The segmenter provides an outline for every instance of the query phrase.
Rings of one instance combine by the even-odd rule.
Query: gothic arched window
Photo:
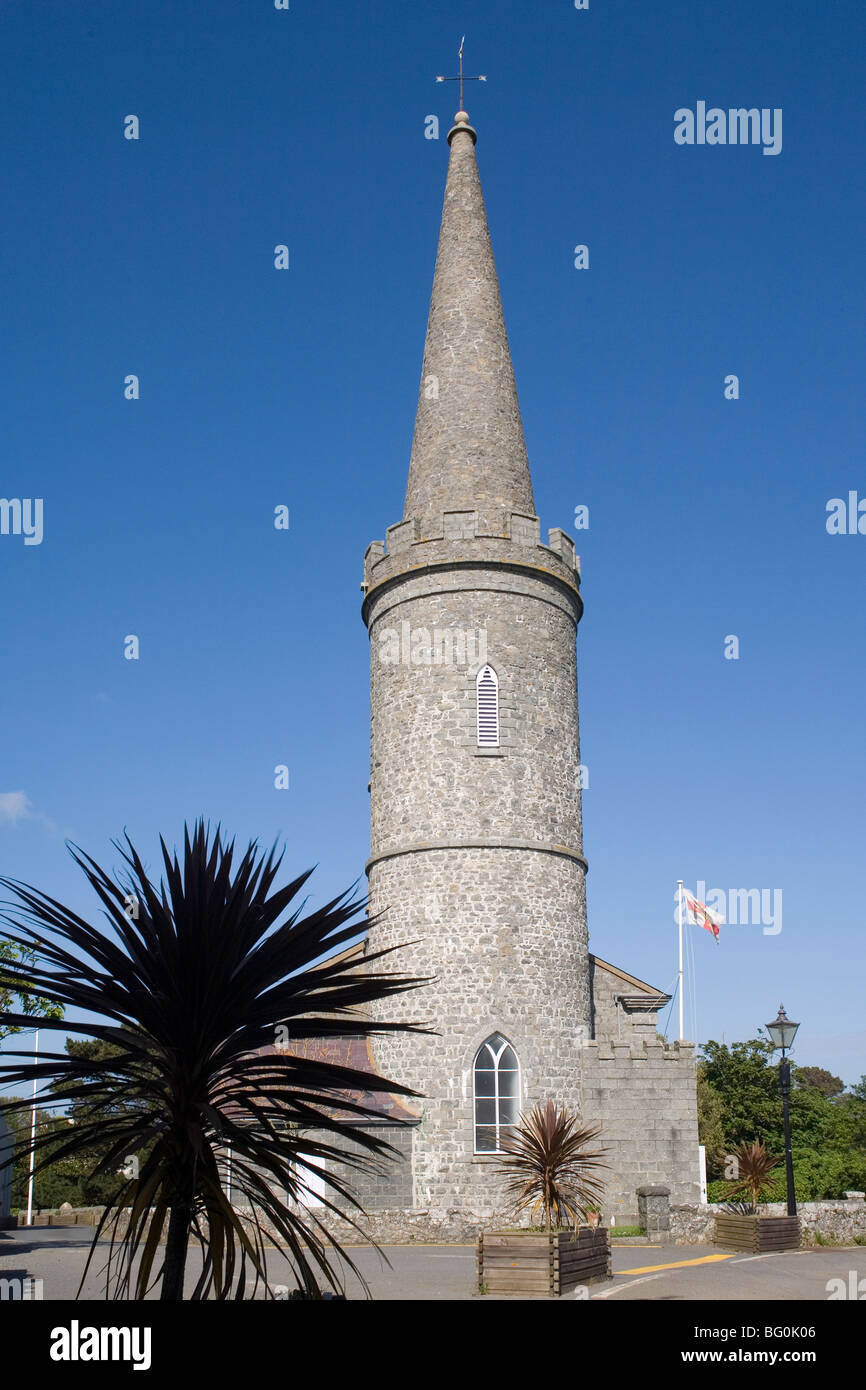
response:
[[[479,1048],[474,1061],[474,1148],[476,1153],[492,1153],[500,1151],[500,1140],[507,1129],[518,1122],[520,1111],[520,1074],[518,1058],[513,1048],[503,1035],[494,1032]]]
[[[482,747],[497,747],[499,743],[499,703],[498,680],[495,670],[486,664],[479,672],[476,681],[477,727],[477,746]]]

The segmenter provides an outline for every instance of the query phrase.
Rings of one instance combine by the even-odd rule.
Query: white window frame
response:
[[[473,1152],[477,1155],[500,1153],[500,1130],[512,1128],[512,1124],[500,1121],[500,1110],[499,1069],[502,1056],[506,1049],[510,1048],[514,1055],[517,1065],[517,1106],[519,1115],[521,1107],[522,1093],[522,1068],[517,1050],[504,1033],[497,1033],[503,1040],[498,1052],[494,1053],[490,1044],[496,1032],[484,1040],[476,1050],[472,1066],[473,1116]],[[495,1100],[495,1149],[479,1149],[477,1141],[479,1124],[477,1117],[477,1104],[479,1100]],[[479,1097],[476,1092],[476,1079],[479,1058],[485,1048],[494,1063],[493,1068],[486,1068],[482,1070],[492,1071],[494,1076],[494,1095]],[[480,1127],[490,1129],[489,1123]]]
[[[292,1162],[290,1166],[294,1177],[305,1184],[308,1190],[296,1199],[296,1205],[305,1209],[323,1208],[328,1194],[328,1185],[324,1177],[316,1173],[311,1172],[301,1163]],[[298,1158],[309,1162],[324,1170],[326,1166],[324,1159],[319,1156],[314,1157],[299,1152]]]

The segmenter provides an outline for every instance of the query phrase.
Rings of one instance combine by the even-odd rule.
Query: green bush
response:
[[[848,1153],[830,1152],[821,1154],[809,1151],[795,1151],[793,1161],[795,1197],[798,1203],[825,1200],[841,1199],[846,1190],[864,1190],[866,1186],[866,1158],[854,1151]],[[769,1202],[786,1201],[787,1194],[784,1164],[780,1164],[765,1198]],[[730,1184],[722,1179],[708,1182],[707,1193],[709,1202],[727,1202]]]

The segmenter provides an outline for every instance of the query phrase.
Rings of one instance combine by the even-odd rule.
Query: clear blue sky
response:
[[[80,910],[92,905],[62,843],[67,835],[103,861],[124,826],[156,866],[157,838],[203,812],[246,839],[284,837],[293,872],[316,862],[315,902],[362,876],[368,845],[368,675],[359,586],[364,548],[401,515],[456,88],[436,86],[465,31],[467,71],[489,76],[468,91],[542,526],[572,526],[575,505],[590,506],[590,530],[578,534],[586,608],[579,649],[591,949],[664,989],[674,980],[674,883],[783,890],[783,930],[723,927],[720,946],[696,930],[698,1038],[750,1037],[780,1004],[803,1022],[796,1056],[855,1080],[866,1070],[864,1018],[864,537],[826,534],[826,501],[865,488],[862,77],[866,13],[859,0],[635,4],[409,3],[273,4],[268,0],[105,4],[7,0],[1,12],[5,363],[0,382],[4,436],[0,497],[45,499],[42,545],[0,535],[0,872],[34,882]],[[698,104],[783,109],[783,148],[675,145],[674,111]],[[140,375],[141,400],[123,400],[126,374]],[[291,270],[272,268],[276,243],[290,246]],[[590,246],[590,270],[573,269],[575,244]],[[274,790],[273,768],[289,765],[291,790]],[[140,637],[140,661],[123,659],[124,636]],[[140,116],[140,140],[123,139],[125,115]],[[723,399],[726,374],[740,376],[740,400]],[[290,531],[273,530],[276,505],[290,507]],[[739,636],[740,660],[723,659],[726,635]],[[423,138],[427,115],[440,116],[441,139]]]

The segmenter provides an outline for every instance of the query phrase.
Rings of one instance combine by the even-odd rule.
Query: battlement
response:
[[[610,1040],[589,1039],[582,1044],[586,1052],[598,1063],[666,1062],[695,1064],[695,1046],[694,1042],[680,1041],[669,1042],[657,1037],[633,1037],[627,1040],[614,1039]]]
[[[372,541],[365,552],[363,590],[368,590],[380,579],[376,568],[404,553],[411,566],[435,563],[439,557],[434,553],[449,542],[505,542],[521,550],[520,558],[526,560],[534,549],[543,552],[543,556],[554,556],[565,567],[574,586],[579,587],[580,564],[571,535],[560,528],[549,528],[547,545],[540,541],[540,519],[533,515],[504,510],[491,512],[473,511],[447,511],[440,514],[437,522],[422,535],[420,521],[416,518],[404,520],[386,528],[386,541]],[[497,545],[495,555],[483,555],[479,558],[505,559]],[[468,549],[464,558],[475,560],[477,556]]]

